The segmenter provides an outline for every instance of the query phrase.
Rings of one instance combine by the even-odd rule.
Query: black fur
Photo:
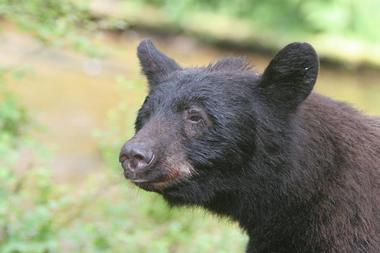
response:
[[[139,113],[136,124],[136,135],[132,141],[149,142],[158,157],[151,169],[153,175],[159,174],[170,180],[160,184],[137,184],[142,188],[160,193],[172,205],[195,205],[204,207],[213,212],[236,220],[251,238],[246,252],[367,252],[380,253],[380,130],[378,121],[362,114],[348,106],[311,92],[318,74],[318,58],[313,48],[307,43],[294,43],[287,46],[276,55],[262,75],[252,71],[246,61],[239,59],[224,59],[204,68],[182,68],[171,59],[161,53],[147,40],[139,45],[138,54],[143,70],[149,80],[150,92]],[[194,105],[204,110],[205,116],[200,123],[189,122],[184,113]],[[191,168],[185,173],[183,164],[188,164]]]

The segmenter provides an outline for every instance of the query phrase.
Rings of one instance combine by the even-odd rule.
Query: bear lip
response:
[[[150,191],[161,191],[166,189],[167,188],[183,181],[182,179],[185,179],[178,173],[174,173],[158,179],[128,179],[137,186],[145,190]]]
[[[143,189],[149,191],[161,191],[175,183],[175,180],[169,179],[167,180],[159,180],[161,181],[155,180],[138,180],[132,181],[134,184]]]
[[[172,182],[176,181],[177,178],[174,178],[172,177],[167,176],[163,178],[162,177],[157,179],[128,179],[132,182],[136,184],[157,184],[170,182],[174,181]]]
[[[136,179],[134,180],[130,180],[134,183],[145,183],[154,181],[154,180],[140,179]]]

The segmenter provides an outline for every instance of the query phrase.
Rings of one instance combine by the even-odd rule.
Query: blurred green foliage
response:
[[[140,0],[141,2],[151,4],[166,10],[167,15],[179,20],[183,17],[190,11],[208,11],[234,17],[242,18],[263,29],[282,34],[321,34],[356,38],[357,39],[367,41],[380,41],[380,34],[377,29],[380,25],[380,0],[364,0],[360,1],[350,0],[285,0],[281,1],[275,0],[239,0],[235,1],[223,0],[186,0],[182,1],[164,0]]]
[[[44,250],[53,247],[50,243],[49,237],[53,236],[51,225],[52,214],[49,210],[50,206],[54,204],[54,199],[50,197],[54,194],[52,185],[49,180],[49,175],[48,171],[36,167],[29,171],[31,165],[25,165],[22,172],[17,172],[15,165],[22,160],[22,149],[33,148],[34,144],[26,135],[29,124],[29,119],[25,108],[19,104],[17,99],[13,93],[7,87],[5,82],[6,78],[16,78],[20,77],[20,71],[11,69],[0,69],[0,153],[1,157],[0,162],[0,252],[45,252]],[[36,150],[40,149],[36,145]]]
[[[7,80],[23,78],[24,74],[22,70],[16,68],[6,68],[0,67],[0,74],[0,209],[0,253],[67,252],[62,249],[60,234],[66,234],[64,229],[66,225],[75,220],[76,215],[76,206],[82,210],[88,201],[86,196],[81,197],[62,186],[56,184],[51,172],[47,166],[46,158],[48,154],[42,145],[34,141],[29,135],[30,126],[34,124],[28,115],[26,108],[20,104],[18,99],[7,85]],[[26,31],[32,34],[43,42],[55,45],[65,45],[65,43],[83,52],[91,54],[92,50],[87,42],[87,38],[79,35],[76,31],[76,25],[86,21],[84,12],[67,1],[41,0],[22,1],[6,0],[0,0],[0,16],[14,22]]]
[[[86,6],[66,0],[0,0],[0,16],[17,24],[22,29],[33,35],[41,41],[54,46],[66,46],[89,55],[99,56],[99,52],[85,34],[95,30],[97,26],[91,19]]]
[[[5,80],[6,76],[12,75],[15,77],[19,76],[17,71],[5,69],[0,68],[0,154],[2,154],[2,158],[0,162],[5,163],[9,161],[13,156],[11,150],[11,148],[15,146],[17,142],[16,141],[21,134],[24,130],[28,120],[27,114],[25,108],[19,104],[16,98],[12,92],[7,88]]]
[[[348,37],[371,42],[380,42],[380,35],[378,31],[380,24],[380,0],[364,0],[360,1],[350,0],[285,0],[281,1],[273,0],[262,1],[258,0],[238,0],[234,1],[224,0],[185,0],[181,1],[169,0],[137,0],[137,2],[153,5],[165,10],[167,15],[178,22],[187,17],[186,12],[208,11],[219,14],[243,19],[262,29],[266,29],[281,34],[319,34]],[[119,20],[96,22],[92,18],[87,4],[93,1],[49,0],[0,0],[0,15],[16,22],[29,32],[33,33],[44,41],[49,42],[70,44],[82,51],[88,51],[87,41],[84,36],[78,34],[73,27],[79,25],[84,31],[93,31],[99,27],[115,26],[119,29],[127,26]],[[52,38],[60,38],[60,40],[52,40]]]

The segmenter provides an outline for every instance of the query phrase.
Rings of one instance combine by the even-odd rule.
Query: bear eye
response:
[[[203,118],[200,111],[199,111],[195,109],[190,109],[188,110],[187,110],[185,114],[186,114],[185,118],[192,123],[198,123],[202,121],[203,119]]]

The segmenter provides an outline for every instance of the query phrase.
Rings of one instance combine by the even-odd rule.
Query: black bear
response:
[[[138,57],[149,84],[149,93],[139,111],[136,123],[136,134],[121,148],[120,159],[125,177],[141,188],[161,194],[172,205],[193,205],[203,207],[219,215],[229,217],[237,221],[250,237],[246,252],[337,252],[354,253],[363,252],[380,253],[380,125],[379,120],[362,114],[349,106],[312,92],[319,70],[318,56],[312,46],[306,43],[293,43],[285,47],[275,56],[262,74],[254,72],[245,60],[238,58],[225,58],[205,67],[182,68],[172,59],[157,50],[151,41],[145,40],[138,46]]]

